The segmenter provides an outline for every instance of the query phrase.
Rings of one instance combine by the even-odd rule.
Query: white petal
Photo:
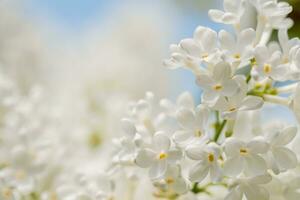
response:
[[[226,196],[224,200],[241,200],[243,196],[241,195],[243,195],[240,190],[239,187],[235,187],[237,188],[234,188],[231,190],[230,191]]]
[[[174,142],[179,143],[183,143],[188,141],[194,134],[192,131],[188,130],[178,130],[180,131],[176,131],[173,136],[173,138]]]
[[[222,48],[228,50],[230,50],[235,47],[236,43],[235,39],[232,34],[231,34],[228,32],[224,30],[221,30],[219,33],[219,38],[221,45]]]
[[[222,23],[227,24],[234,24],[239,23],[239,19],[238,16],[234,15],[236,14],[230,13],[226,13],[223,15],[222,22]]]
[[[229,63],[225,62],[219,62],[218,64],[214,66],[213,71],[213,79],[219,83],[224,83],[222,82],[226,81],[231,78],[231,65],[230,67]]]
[[[167,163],[165,159],[154,163],[150,168],[149,171],[149,177],[152,179],[158,179],[163,177],[166,172],[167,168]]]
[[[220,111],[224,111],[229,109],[229,104],[227,100],[224,96],[220,96],[213,106],[214,109]]]
[[[246,162],[246,170],[245,172],[249,175],[254,176],[261,175],[265,173],[267,169],[267,166],[265,160],[260,156],[254,154],[249,156],[248,156],[245,158]]]
[[[197,56],[201,55],[201,50],[200,48],[193,39],[185,39],[181,41],[179,45],[180,45],[180,47],[190,55],[197,57]]]
[[[143,149],[139,150],[136,158],[135,161],[137,165],[143,168],[147,168],[151,166],[153,163],[155,159],[156,154],[150,149]]]
[[[244,29],[240,34],[238,40],[239,47],[242,48],[239,50],[245,50],[245,47],[250,45],[254,42],[256,35],[255,31],[251,28],[246,28],[248,29]]]
[[[195,112],[196,116],[196,121],[199,126],[199,127],[204,128],[204,127],[208,122],[209,117],[209,113],[210,113],[208,108],[207,107],[207,106],[201,104],[199,105],[198,105]]]
[[[238,13],[240,8],[240,6],[239,6],[241,1],[239,0],[224,0],[223,4],[224,8],[225,11],[234,13]]]
[[[253,110],[261,108],[264,102],[262,98],[261,97],[253,96],[248,96],[242,101],[241,106],[239,109],[240,110]]]
[[[169,114],[171,114],[173,110],[174,111],[176,109],[175,105],[168,99],[161,99],[160,101],[160,105],[165,111],[166,112]]]
[[[210,171],[210,177],[212,182],[216,182],[220,181],[220,180],[222,173],[221,168],[217,165],[219,164],[215,163],[211,166]]]
[[[289,40],[288,36],[287,29],[282,29],[278,30],[278,39],[280,43],[280,44],[282,47],[286,47],[286,44],[287,46]]]
[[[161,151],[165,151],[169,150],[171,143],[171,142],[168,136],[162,133],[158,133],[154,135],[153,139],[153,143],[155,150],[159,152]]]
[[[231,157],[238,156],[239,154],[240,149],[245,146],[245,144],[237,139],[235,138],[230,138],[225,141],[225,146],[224,150],[227,156]]]
[[[189,172],[189,179],[193,182],[200,182],[207,176],[209,169],[209,167],[208,166],[203,164],[203,163],[200,162],[198,163],[192,167],[190,171]]]
[[[179,109],[176,113],[176,118],[180,125],[185,128],[190,129],[194,127],[195,125],[195,117],[194,113],[190,110],[185,108],[183,108]]]
[[[238,175],[242,172],[244,165],[244,160],[239,157],[232,157],[234,158],[230,158],[225,161],[223,171],[224,169],[224,174],[226,174],[226,175],[234,177]]]
[[[217,45],[217,33],[213,30],[209,28],[200,26],[195,30],[194,35],[194,39],[199,42],[200,42],[203,49],[207,53],[211,52]]]
[[[192,93],[186,92],[182,93],[178,98],[177,101],[177,105],[190,109],[193,109],[195,105],[193,97],[191,94]]]
[[[206,153],[202,150],[204,150],[204,146],[192,145],[191,145],[186,148],[186,155],[190,158],[194,160],[205,160],[205,157]]]
[[[208,104],[208,106],[212,106],[211,107],[215,105],[219,98],[219,94],[213,91],[203,91],[202,95],[202,99],[201,97],[203,103]]]
[[[269,147],[268,143],[266,142],[264,138],[260,137],[257,137],[253,139],[247,144],[247,146],[249,149],[251,153],[258,154],[262,154],[267,152]]]
[[[243,187],[244,192],[247,199],[248,200],[269,200],[269,193],[265,188],[254,185],[248,185]]]
[[[221,91],[224,96],[232,96],[238,92],[239,88],[239,87],[236,81],[231,79],[232,80],[229,80],[225,82],[224,83],[223,87],[225,88]]]
[[[269,183],[272,179],[272,176],[269,174],[265,174],[257,176],[256,176],[250,179],[249,182],[253,184],[265,184]]]
[[[255,51],[255,55],[256,61],[258,65],[262,65],[264,64],[266,59],[269,58],[270,55],[269,54],[268,48],[265,46],[260,46],[256,47]]]
[[[188,190],[188,186],[186,181],[181,177],[179,177],[179,179],[178,177],[172,185],[173,190],[178,194],[183,194],[187,192]]]
[[[176,149],[172,150],[171,149],[168,153],[168,157],[167,157],[170,162],[174,163],[182,158],[182,152],[180,150]]]
[[[136,133],[136,129],[134,123],[129,119],[122,119],[121,122],[122,128],[126,134],[130,137],[133,137]]]
[[[276,162],[280,168],[281,169],[285,169],[283,170],[295,168],[297,165],[297,158],[295,154],[295,153],[288,149],[284,147],[273,148],[273,155],[276,161]]]
[[[276,139],[273,144],[276,145],[284,146],[285,145],[289,144],[295,137],[297,133],[297,127],[288,127],[286,128],[280,133]]]
[[[203,74],[199,75],[198,74],[196,81],[196,82],[199,86],[205,90],[211,90],[213,85],[215,84],[215,82],[210,76]]]
[[[209,10],[208,15],[209,13],[209,16],[213,21],[221,23],[224,15],[225,13],[223,11],[214,9],[210,9],[212,10]]]

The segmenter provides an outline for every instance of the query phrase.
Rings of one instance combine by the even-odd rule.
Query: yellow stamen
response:
[[[175,182],[176,181],[172,178],[166,178],[165,180],[167,184],[171,184]]]
[[[5,200],[6,199],[11,199],[12,195],[12,190],[10,188],[6,187],[2,189],[1,193]]]
[[[267,64],[265,64],[263,68],[263,69],[265,73],[270,73],[272,69],[271,65]]]
[[[161,160],[166,159],[168,156],[166,153],[162,152],[163,153],[160,153],[158,157],[160,161]]]
[[[241,148],[240,150],[240,154],[243,155],[244,155],[248,154],[248,150],[244,148]]]
[[[240,54],[234,54],[233,57],[238,60],[241,58]]]
[[[213,162],[214,160],[214,156],[211,152],[210,154],[209,152],[208,157],[209,162]]]
[[[232,112],[236,110],[236,109],[237,108],[233,107],[228,110],[231,112]]]
[[[212,88],[217,91],[222,90],[223,86],[221,84],[217,84]]]
[[[200,130],[196,130],[194,134],[196,138],[197,137],[201,137],[202,136],[202,132]]]
[[[202,59],[206,59],[209,55],[208,53],[203,53],[201,56]]]

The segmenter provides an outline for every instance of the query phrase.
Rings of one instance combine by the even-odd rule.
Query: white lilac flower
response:
[[[275,173],[277,173],[291,169],[296,167],[298,162],[295,153],[285,146],[288,145],[295,137],[297,132],[297,128],[295,127],[288,127],[281,130],[277,130],[267,135],[269,144],[270,156],[271,167]]]
[[[195,160],[198,162],[190,169],[189,174],[189,179],[193,182],[201,182],[209,173],[210,175],[210,179],[214,182],[216,182],[220,180],[222,173],[221,168],[219,163],[219,159],[221,155],[221,151],[219,146],[217,144],[213,143],[209,143],[208,145],[198,145],[200,144],[189,145],[186,149],[186,155],[193,160]]]
[[[291,27],[293,23],[291,19],[286,17],[291,11],[292,13],[292,7],[286,2],[279,2],[276,0],[251,0],[253,1],[249,1],[254,5],[258,13],[258,20],[262,22],[258,22],[258,23],[262,23],[269,27],[277,29],[284,28],[289,28]]]
[[[213,9],[209,10],[209,14],[210,18],[216,22],[221,23],[233,25],[236,27],[238,27],[242,24],[240,24],[245,11],[246,1],[244,0],[224,0],[223,3],[224,11]]]
[[[174,117],[175,116],[177,111],[181,108],[194,109],[195,105],[195,103],[193,97],[190,92],[183,92],[183,93],[179,95],[176,101],[176,104],[175,104],[168,99],[162,99],[160,102],[160,106],[164,109],[167,114]]]
[[[295,116],[298,121],[299,124],[300,120],[300,84],[298,84],[296,89],[294,93],[293,99],[290,102],[290,108],[292,109]]]
[[[288,32],[288,30],[286,29],[279,29],[278,32],[278,39],[280,46],[281,49],[283,54],[283,63],[287,63],[291,61],[289,61],[289,56],[291,52],[292,49],[296,46],[300,45],[300,41],[299,38],[295,38],[289,39]]]
[[[278,51],[272,52],[265,46],[258,46],[255,50],[255,57],[256,63],[254,67],[254,72],[256,72],[261,79],[266,78],[271,78],[275,80],[284,80],[288,71],[288,67],[285,65],[281,65],[282,52]]]
[[[223,117],[227,119],[234,119],[239,111],[244,111],[255,110],[261,108],[263,104],[263,99],[259,97],[255,96],[247,95],[248,90],[248,86],[245,80],[242,76],[236,76],[235,79],[239,84],[239,91],[234,95],[230,97],[220,97],[216,104],[214,108],[222,112]]]
[[[207,128],[209,116],[209,109],[204,105],[200,105],[193,109],[193,110],[185,108],[182,108],[177,111],[176,116],[178,122],[181,128],[181,129],[174,132],[173,138],[175,142],[176,143],[180,145],[186,145],[193,142],[205,141],[208,137]]]
[[[267,166],[265,161],[261,155],[266,153],[268,149],[268,145],[266,141],[265,142],[263,138],[259,137],[253,139],[248,142],[244,142],[238,139],[234,138],[228,138],[225,142],[224,147],[224,151],[226,155],[226,159],[224,163],[224,174],[231,176],[235,176],[243,172],[250,175],[260,175],[265,173],[267,169]]]
[[[138,133],[142,135],[144,137],[148,137],[152,136],[155,132],[162,129],[161,125],[162,126],[165,125],[164,122],[165,118],[166,120],[165,114],[163,114],[159,106],[159,103],[152,92],[146,92],[145,98],[141,99],[137,102],[132,104],[131,105],[129,109],[129,115],[131,119],[133,121]]]
[[[219,57],[218,49],[218,45],[217,34],[214,30],[206,27],[198,26],[194,32],[193,39],[185,39],[181,41],[179,45],[183,50],[187,52],[189,56],[196,60],[200,63],[204,62],[205,63],[214,64],[219,61],[221,61]]]
[[[204,103],[208,103],[210,105],[214,105],[221,95],[222,96],[233,96],[238,90],[238,83],[231,77],[233,76],[230,64],[226,62],[221,62],[219,63],[213,67],[213,69],[211,73],[203,74],[197,76],[197,83],[203,90],[202,99]]]
[[[181,46],[176,44],[171,44],[170,47],[171,58],[164,60],[164,65],[169,68],[174,69],[181,67],[184,67],[190,70],[194,73],[197,74],[201,72],[201,71],[199,68],[199,60],[196,58],[190,56],[189,53],[184,50],[183,50]]]
[[[225,30],[221,30],[219,33],[219,38],[221,46],[221,49],[225,55],[225,60],[230,63],[236,68],[245,66],[250,63],[250,59],[253,57],[254,53],[255,31],[251,28],[250,28],[242,30],[239,34],[238,34],[236,38],[231,34]]]
[[[189,186],[186,180],[182,177],[181,173],[181,169],[179,165],[169,165],[165,174],[163,178],[160,180],[154,182],[154,185],[161,189],[161,190],[170,192],[171,193],[179,194],[181,195],[187,192],[189,188]]]
[[[236,178],[230,185],[230,190],[226,197],[225,196],[225,200],[240,200],[244,199],[245,196],[247,200],[268,200],[269,198],[269,192],[261,185],[264,185],[271,181],[272,177],[268,174],[265,174],[257,176],[251,177]]]
[[[289,68],[290,70],[287,75],[291,80],[299,80],[300,78],[300,45],[299,43],[298,45],[294,46],[293,47],[290,51],[289,57],[288,60],[290,63]]]
[[[150,168],[149,171],[149,175],[151,179],[157,179],[163,177],[166,172],[167,168],[169,164],[174,164],[177,162],[176,161],[180,160],[182,156],[182,152],[180,150],[173,148],[171,148],[171,140],[163,133],[159,132],[154,135],[153,138],[152,146],[148,148],[144,148],[140,149],[137,153],[136,159],[135,161],[137,165],[143,168]]]

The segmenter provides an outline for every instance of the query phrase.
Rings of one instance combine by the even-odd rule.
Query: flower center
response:
[[[213,162],[214,160],[215,159],[213,154],[211,153],[209,153],[208,156],[208,160],[209,162]]]
[[[10,188],[6,187],[2,189],[1,193],[5,200],[6,199],[10,199],[12,196],[12,190]]]
[[[165,180],[167,184],[171,184],[175,182],[173,178],[166,178]]]
[[[21,180],[25,179],[26,175],[26,172],[23,170],[18,170],[15,174],[15,178],[19,180]]]
[[[166,159],[168,156],[166,153],[162,152],[158,155],[158,159],[161,160]]]
[[[201,56],[202,59],[206,59],[209,55],[208,53],[203,53]]]
[[[239,60],[241,58],[240,54],[236,53],[238,54],[234,54],[233,57],[237,60]]]
[[[244,148],[241,148],[240,150],[240,154],[243,155],[247,155],[248,154],[248,150]]]
[[[201,137],[202,136],[202,132],[199,130],[195,130],[194,134],[196,138],[197,137]]]
[[[263,68],[264,72],[268,74],[269,73],[273,70],[272,69],[271,65],[267,64],[265,64]]]
[[[217,85],[213,86],[213,88],[215,91],[219,91],[222,90],[223,86],[220,84],[215,84]]]
[[[236,109],[237,108],[233,107],[228,110],[231,112],[232,112],[236,110]]]

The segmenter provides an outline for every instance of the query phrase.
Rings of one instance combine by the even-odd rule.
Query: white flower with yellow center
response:
[[[230,187],[230,191],[229,192],[225,198],[225,200],[240,200],[244,199],[245,196],[247,200],[268,200],[269,198],[269,194],[268,192],[262,185],[269,183],[272,179],[272,177],[268,174],[264,174],[262,175],[251,177],[247,177],[237,178],[233,180],[229,187]]]
[[[136,159],[135,161],[137,165],[143,168],[150,168],[149,171],[149,175],[151,179],[156,179],[160,178],[165,175],[167,168],[168,164],[173,164],[180,160],[182,156],[182,152],[180,150],[176,149],[171,149],[171,140],[164,133],[160,132],[157,132],[153,137],[152,145],[150,148],[146,148],[140,149],[137,153]]]
[[[202,74],[197,76],[197,84],[203,89],[203,93],[202,98],[203,102],[211,105],[215,104],[219,97],[222,96],[232,96],[237,93],[238,89],[239,89],[238,84],[232,77],[232,72],[230,64],[226,62],[221,62],[214,66],[212,72],[208,74]]]
[[[193,142],[200,141],[204,141],[202,140],[208,139],[207,131],[206,129],[208,124],[209,114],[209,109],[204,105],[200,105],[194,110],[183,108],[179,109],[176,114],[176,118],[180,125],[182,129],[176,131],[173,136],[173,140],[178,144],[183,146]]]
[[[219,33],[219,38],[221,46],[221,50],[225,56],[225,60],[230,63],[236,68],[245,66],[250,63],[250,59],[254,56],[254,48],[255,36],[255,32],[256,31],[251,28],[250,28],[242,30],[240,33],[239,32],[236,38],[230,33],[222,29]]]
[[[262,158],[261,154],[265,154],[268,150],[268,144],[262,137],[252,139],[248,142],[244,142],[238,139],[234,138],[230,138],[225,141],[224,147],[224,151],[226,155],[226,159],[224,165],[224,174],[230,176],[234,176],[238,175],[243,172],[249,175],[260,175],[266,172],[267,168],[266,161]]]
[[[200,182],[209,174],[212,181],[215,182],[219,180],[220,180],[222,173],[219,162],[219,160],[221,153],[220,149],[218,145],[214,143],[211,143],[207,145],[191,145],[187,147],[186,151],[186,155],[193,160],[199,161],[190,169],[189,174],[189,179],[193,182]]]
[[[224,11],[213,9],[209,10],[209,15],[212,20],[219,23],[230,24],[235,26],[238,27],[240,26],[240,23],[245,11],[246,4],[244,3],[247,1],[243,0],[224,0],[223,3]]]
[[[160,101],[160,105],[168,115],[173,117],[176,116],[176,112],[181,108],[194,109],[195,107],[195,103],[193,97],[190,92],[182,92],[184,93],[180,94],[176,101],[176,104],[175,104],[168,99],[163,99]]]
[[[258,24],[263,24],[268,28],[280,29],[281,28],[289,28],[293,25],[293,21],[289,18],[287,18],[287,16],[291,11],[292,13],[292,7],[286,2],[281,2],[283,1],[278,2],[277,0],[250,0],[252,1],[248,1],[253,4],[253,5],[256,9],[258,14]]]
[[[285,146],[287,145],[292,142],[292,141],[295,137],[297,133],[297,128],[295,127],[288,127],[281,130],[277,130],[267,136],[268,138],[270,148],[270,152],[269,157],[270,155],[271,166],[274,172],[277,173],[291,169],[296,167],[298,162],[295,153]]]
[[[255,56],[256,64],[254,67],[254,71],[252,72],[256,72],[258,74],[259,78],[271,78],[278,81],[286,79],[286,75],[288,71],[289,68],[285,65],[281,65],[282,52],[278,51],[273,52],[265,46],[258,46],[255,50]]]
[[[237,94],[234,95],[226,98],[221,96],[214,107],[214,108],[222,112],[223,117],[227,119],[235,119],[238,112],[243,111],[254,110],[258,109],[262,107],[264,102],[262,98],[260,97],[255,96],[247,95],[248,90],[248,86],[243,76],[236,76],[235,79],[239,83],[239,87],[240,89]]]
[[[187,52],[189,56],[196,60],[200,63],[203,62],[212,64],[221,61],[219,55],[218,50],[218,46],[217,33],[213,30],[209,28],[201,26],[198,26],[194,32],[193,39],[185,39],[181,41],[179,45],[183,50]]]
[[[160,180],[154,182],[154,185],[161,189],[161,190],[170,192],[171,193],[179,194],[181,195],[187,192],[189,188],[187,181],[182,177],[181,172],[181,167],[178,165],[169,165],[165,174],[163,178]]]

